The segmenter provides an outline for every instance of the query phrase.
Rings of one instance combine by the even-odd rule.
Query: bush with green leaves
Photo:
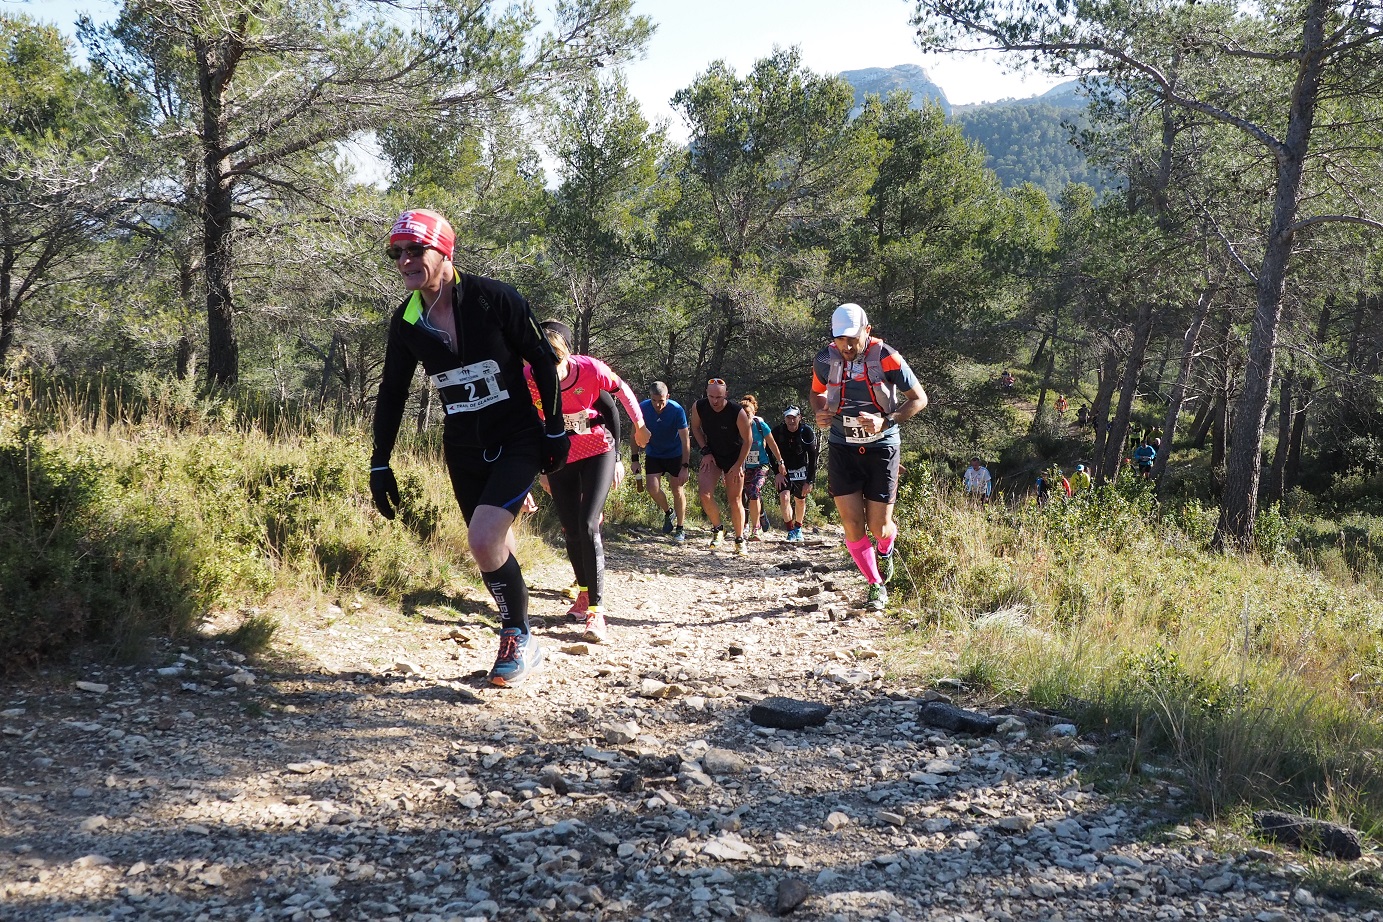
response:
[[[117,468],[97,451],[72,452],[51,446],[30,432],[0,447],[0,647],[9,663],[29,661],[74,642],[96,640],[128,650],[149,634],[178,637],[192,631],[218,591],[218,573],[204,563],[205,548],[197,535],[163,507],[123,492]]]
[[[464,529],[439,455],[427,446],[401,445],[397,453],[402,504],[394,522],[379,517],[368,495],[367,451],[359,434],[331,435],[332,425],[295,425],[284,411],[266,415],[224,397],[198,398],[170,386],[123,401],[45,382],[41,390],[15,377],[0,378],[0,646],[12,660],[32,660],[73,643],[95,640],[133,649],[147,635],[186,636],[215,610],[257,607],[278,593],[361,591],[390,596],[443,589],[470,575]]]

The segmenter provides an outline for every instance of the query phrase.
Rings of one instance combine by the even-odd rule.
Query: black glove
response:
[[[392,520],[395,516],[396,509],[400,504],[400,494],[396,478],[391,468],[386,466],[372,468],[370,472],[370,490],[376,507],[382,516]]]
[[[541,473],[546,474],[552,474],[562,469],[565,465],[570,448],[570,434],[565,431],[557,435],[547,434],[543,443]]]

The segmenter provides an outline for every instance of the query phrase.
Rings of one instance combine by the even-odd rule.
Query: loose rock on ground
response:
[[[584,644],[559,591],[570,579],[560,567],[530,575],[547,663],[542,673],[520,689],[494,689],[484,682],[495,648],[493,632],[477,616],[406,618],[359,603],[305,613],[285,630],[292,653],[265,666],[220,648],[173,650],[156,663],[8,685],[0,718],[0,920],[284,920],[657,919],[960,920],[1303,919],[1383,921],[1383,916],[1313,893],[1296,858],[1186,824],[1186,794],[1169,781],[1151,781],[1139,797],[1114,800],[1097,793],[1077,772],[1092,748],[1016,714],[960,716],[934,691],[889,678],[888,617],[858,613],[863,587],[838,542],[756,544],[749,558],[638,534],[608,539],[610,644]],[[762,718],[775,706],[802,719],[795,730]]]

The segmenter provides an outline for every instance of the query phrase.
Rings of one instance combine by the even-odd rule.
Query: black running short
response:
[[[801,499],[805,499],[809,488],[811,484],[805,477],[801,479],[791,479],[791,470],[786,486],[783,490],[778,491],[780,495],[783,493],[790,493],[794,498]]]
[[[540,469],[542,430],[535,430],[531,436],[526,433],[509,439],[505,444],[491,449],[444,444],[444,454],[454,493],[467,525],[478,505],[500,506],[516,516]]]
[[[899,473],[900,451],[899,446],[861,446],[830,443],[827,469],[829,494],[833,497],[862,493],[866,500],[888,503],[895,503]]]
[[[689,467],[684,467],[681,455],[671,458],[657,458],[650,456],[645,456],[644,471],[647,476],[666,475],[676,478],[690,473]]]

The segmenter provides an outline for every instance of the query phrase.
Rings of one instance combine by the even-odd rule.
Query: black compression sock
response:
[[[505,563],[497,570],[482,573],[482,579],[495,601],[500,613],[503,628],[518,628],[525,633],[529,633],[528,614],[528,591],[522,576],[520,565],[511,553]]]

